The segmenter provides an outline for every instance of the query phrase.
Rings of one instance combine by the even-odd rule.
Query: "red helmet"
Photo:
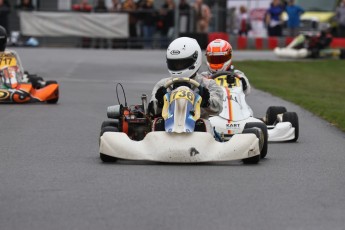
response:
[[[228,70],[232,63],[232,47],[229,42],[226,41],[221,39],[217,39],[208,44],[206,52],[207,62],[208,67],[211,73],[212,72],[213,73],[219,71],[224,71]]]

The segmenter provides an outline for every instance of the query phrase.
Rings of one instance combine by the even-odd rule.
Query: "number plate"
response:
[[[170,98],[170,102],[171,104],[174,100],[179,99],[186,99],[192,103],[193,105],[194,103],[194,101],[195,97],[193,92],[189,90],[183,89],[178,89],[180,90],[173,91]]]

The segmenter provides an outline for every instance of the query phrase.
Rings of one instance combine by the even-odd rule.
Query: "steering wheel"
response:
[[[217,78],[217,77],[226,75],[228,77],[235,77],[234,73],[231,71],[221,71],[217,72],[211,75],[210,78],[213,79]]]
[[[168,89],[168,88],[172,88],[172,85],[175,83],[187,83],[191,85],[192,86],[192,90],[194,90],[194,89],[199,87],[201,85],[198,82],[190,78],[172,78],[174,79],[169,79],[164,86],[164,87]]]

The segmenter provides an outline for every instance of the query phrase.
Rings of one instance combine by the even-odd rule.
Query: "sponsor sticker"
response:
[[[0,90],[0,100],[4,100],[8,98],[10,94],[9,92]]]
[[[170,52],[172,55],[176,55],[180,54],[180,51],[179,50],[173,50]]]

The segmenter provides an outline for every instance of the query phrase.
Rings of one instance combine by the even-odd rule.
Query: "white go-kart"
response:
[[[245,100],[245,95],[243,91],[241,80],[231,72],[224,71],[214,74],[211,78],[215,80],[222,88],[224,93],[223,104],[223,112],[218,116],[214,116],[209,119],[217,132],[223,140],[229,139],[234,135],[241,133],[248,128],[258,128],[264,136],[264,143],[261,149],[261,157],[264,158],[267,154],[267,142],[281,142],[290,141],[295,142],[298,138],[299,132],[298,115],[294,112],[287,112],[286,108],[281,106],[272,106],[267,109],[266,116],[262,119],[254,117],[251,109]]]
[[[100,156],[103,162],[115,161],[119,159],[136,160],[142,160],[162,162],[176,162],[185,163],[208,162],[219,162],[237,160],[242,160],[246,164],[255,164],[259,162],[260,158],[260,148],[263,144],[263,140],[262,136],[258,130],[250,128],[245,130],[241,133],[235,134],[225,142],[221,142],[215,139],[214,132],[209,120],[200,119],[200,107],[202,100],[201,96],[193,91],[194,88],[199,87],[199,83],[189,78],[176,78],[169,81],[165,86],[169,90],[164,97],[164,105],[162,109],[162,118],[153,121],[146,110],[147,106],[145,98],[141,105],[129,107],[118,105],[108,107],[108,118],[117,119],[113,121],[104,121],[100,137]],[[178,83],[179,87],[174,87]]]

